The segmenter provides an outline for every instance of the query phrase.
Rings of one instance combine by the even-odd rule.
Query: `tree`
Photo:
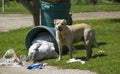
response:
[[[38,22],[40,21],[39,14],[39,0],[17,0],[21,3],[22,3],[23,6],[28,9],[28,10],[33,16],[34,21],[34,25],[37,26],[41,23]]]

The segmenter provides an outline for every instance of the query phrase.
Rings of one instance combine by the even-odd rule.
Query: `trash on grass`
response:
[[[5,54],[3,56],[1,60],[0,65],[4,66],[8,66],[19,67],[22,65],[23,65],[23,63],[20,59],[20,58],[17,57],[15,52],[14,49],[10,49],[8,50],[7,50]]]
[[[82,59],[77,59],[73,58],[71,59],[70,59],[66,62],[68,63],[79,62],[82,64],[85,64],[85,61],[80,60]]]
[[[40,64],[41,63],[36,63],[34,64],[30,64],[27,68],[27,69],[32,70],[37,70],[41,69],[47,65],[46,63]]]
[[[97,51],[100,53],[104,53],[106,51],[102,50]]]

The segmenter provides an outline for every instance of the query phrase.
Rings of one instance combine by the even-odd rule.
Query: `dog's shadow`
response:
[[[104,57],[108,55],[106,54],[102,53],[100,54],[94,55],[90,58],[94,59],[100,57]],[[80,59],[86,61],[90,60],[85,57],[79,57],[81,58],[77,58],[75,59]]]
[[[84,45],[76,45],[74,46],[76,50],[86,50]],[[104,53],[98,53],[100,54],[93,55],[91,58],[104,57],[108,55]],[[101,42],[97,44],[99,45],[99,46],[108,44],[105,42]],[[86,57],[80,57],[82,58],[78,58],[76,59],[87,60]],[[93,45],[92,48],[95,48]]]
[[[80,50],[85,50],[85,45],[83,44],[81,45],[74,45],[75,49]],[[99,45],[99,46],[108,44],[105,42],[101,42],[97,44]],[[96,47],[92,45],[92,48],[94,48]]]

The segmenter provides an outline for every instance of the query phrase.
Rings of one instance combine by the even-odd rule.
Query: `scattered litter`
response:
[[[106,51],[102,50],[97,51],[100,53],[104,53]]]
[[[5,54],[3,56],[1,60],[0,65],[5,66],[19,67],[22,65],[23,65],[23,63],[20,59],[20,58],[17,57],[15,52],[14,49],[11,49],[7,50]]]
[[[39,64],[41,63],[36,63],[34,64],[30,64],[27,68],[27,69],[32,70],[37,70],[41,69],[47,65],[47,63]]]
[[[66,62],[68,63],[79,62],[82,64],[85,64],[85,61],[80,60],[82,59],[77,59],[73,58],[71,59],[70,59]]]

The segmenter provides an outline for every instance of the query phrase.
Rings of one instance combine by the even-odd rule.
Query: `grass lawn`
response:
[[[118,5],[73,5],[71,8],[71,12],[77,13],[82,12],[96,12],[101,11],[99,12],[105,11],[109,11],[107,12],[112,11],[120,11],[120,4]]]
[[[68,64],[66,63],[68,59],[69,55],[70,54],[65,54],[63,57],[62,61],[57,62],[56,59],[50,59],[42,61],[45,62],[49,64],[49,65],[58,66],[64,68],[71,68],[84,70],[88,70],[99,73],[100,74],[119,74],[120,72],[120,54],[120,19],[103,19],[99,20],[90,20],[74,21],[74,23],[82,23],[82,22],[90,24],[92,26],[96,33],[96,38],[99,45],[101,49],[102,49],[106,52],[102,54],[98,53],[98,49],[93,47],[93,53],[92,58],[85,63],[86,64],[74,63]],[[26,47],[25,46],[24,42],[26,34],[30,28],[24,28],[26,29],[11,30],[13,31],[5,32],[0,32],[0,56],[2,57],[3,54],[10,48],[14,48],[18,56],[19,55],[23,54],[27,55]],[[75,44],[74,43],[75,48],[74,53],[74,58],[84,58],[86,54],[84,46],[82,42],[80,42]]]

